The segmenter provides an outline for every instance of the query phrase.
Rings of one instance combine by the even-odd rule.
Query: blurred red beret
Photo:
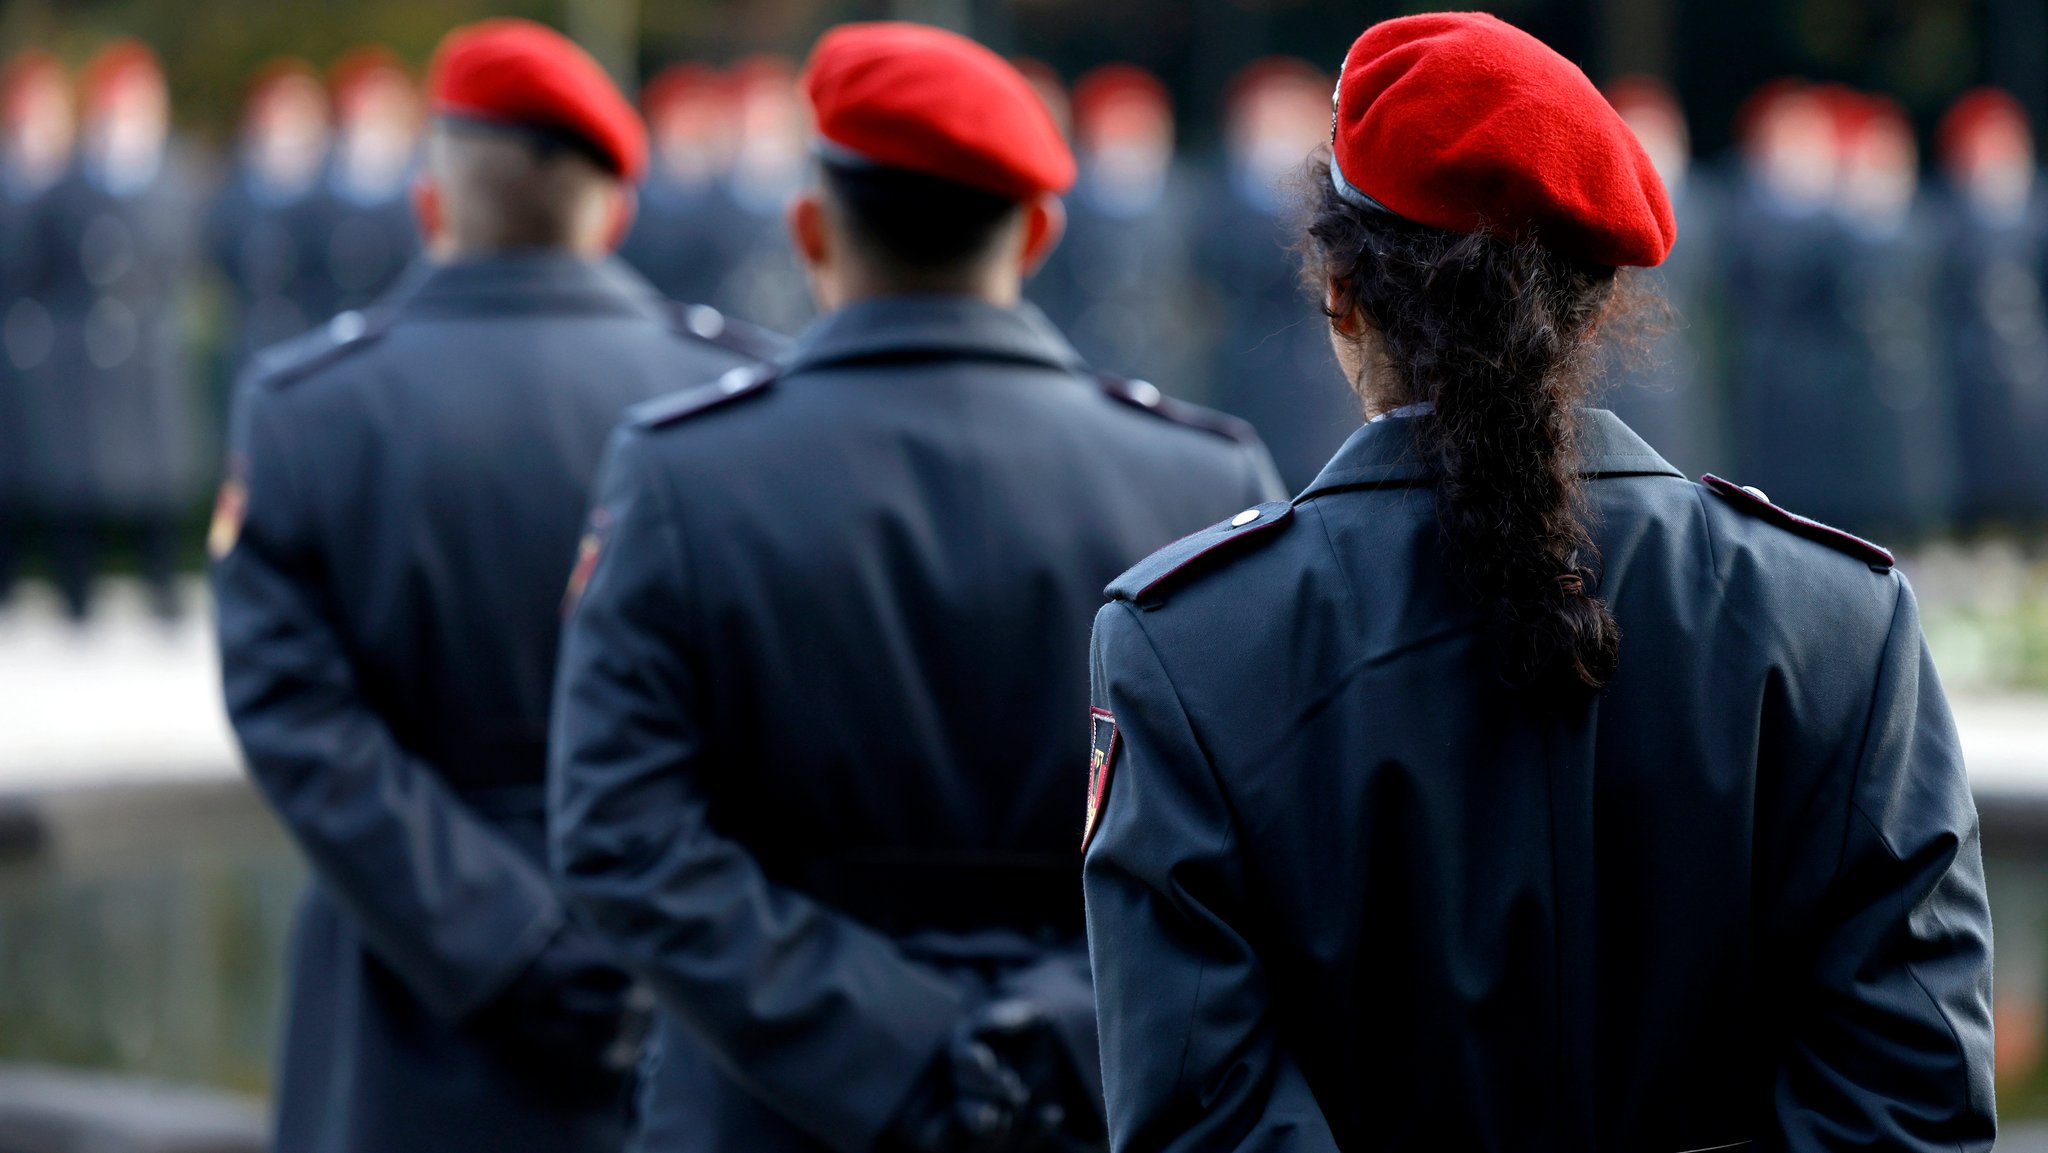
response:
[[[364,92],[378,82],[391,82],[411,87],[412,76],[403,59],[387,46],[379,44],[365,44],[349,51],[334,61],[328,71],[328,83],[335,103],[345,114],[352,111]]]
[[[669,65],[646,82],[640,91],[640,106],[644,114],[652,118],[671,106],[697,101],[721,104],[729,103],[732,87],[725,76],[711,66],[693,62]]]
[[[1994,126],[2030,136],[2031,130],[2025,109],[2011,93],[1999,88],[1981,87],[1965,92],[1946,112],[1937,129],[1937,149],[1944,161],[1953,165],[1962,159],[1986,129]]]
[[[637,113],[598,63],[567,37],[538,23],[514,18],[495,18],[454,29],[443,39],[429,68],[429,96],[433,113],[565,132],[586,143],[611,172],[629,181],[638,180],[644,171],[648,149],[645,128]]]
[[[278,89],[289,85],[308,86],[324,103],[325,91],[320,84],[319,75],[310,62],[298,56],[279,56],[265,61],[250,75],[245,88],[245,104],[256,105],[272,97]]]
[[[1171,113],[1171,98],[1164,84],[1149,71],[1129,63],[1109,63],[1094,68],[1082,75],[1074,84],[1071,97],[1074,114],[1078,121],[1086,123],[1113,103],[1125,100],[1136,101]]]
[[[1464,234],[1486,228],[1514,238],[1534,238],[1554,252],[1593,264],[1655,266],[1669,254],[1677,229],[1665,188],[1633,132],[1578,68],[1532,36],[1488,14],[1447,13],[1392,19],[1368,29],[1348,52],[1339,81],[1331,176],[1342,194],[1421,224]]]
[[[814,49],[801,81],[823,142],[878,164],[921,173],[1018,200],[1067,191],[1075,179],[1075,161],[1048,108],[1021,72],[989,49],[951,32],[910,23],[884,22],[845,25],[828,32]]]
[[[156,53],[144,42],[131,38],[120,38],[106,45],[87,62],[80,75],[80,85],[87,112],[97,111],[122,85],[138,81],[158,85],[164,84],[163,72]]]
[[[24,95],[39,85],[64,86],[68,80],[63,65],[54,54],[40,48],[30,48],[14,54],[0,70],[0,103],[13,115],[18,103]]]

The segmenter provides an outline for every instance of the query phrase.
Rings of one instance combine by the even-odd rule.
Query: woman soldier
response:
[[[1372,417],[1296,500],[1259,506],[1153,556],[1117,580],[1095,627],[1094,732],[1085,876],[1112,1138],[1117,1150],[1427,1150],[1988,1149],[1993,1137],[1988,921],[1974,812],[1949,712],[1923,644],[1913,597],[1886,552],[1712,477],[1693,485],[1610,414],[1583,406],[1598,347],[1655,299],[1618,268],[1659,264],[1675,238],[1668,203],[1648,158],[1581,72],[1528,35],[1485,15],[1401,18],[1369,29],[1351,49],[1338,85],[1332,155],[1318,159],[1304,247],[1345,369]]]

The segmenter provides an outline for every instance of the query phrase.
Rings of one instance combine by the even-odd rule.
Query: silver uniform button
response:
[[[1766,492],[1757,487],[1745,485],[1741,486],[1744,491],[1759,500],[1767,504],[1772,503]]]
[[[687,307],[685,314],[686,327],[695,335],[704,339],[713,339],[723,332],[726,326],[725,318],[718,310],[710,306],[698,304]]]
[[[1260,509],[1252,508],[1243,511],[1232,518],[1230,522],[1231,527],[1241,527],[1249,524],[1260,518],[1261,514]]]
[[[358,339],[366,329],[366,322],[360,311],[350,310],[338,314],[329,321],[329,333],[332,339],[342,343],[346,343]]]
[[[717,385],[721,392],[729,395],[743,390],[753,383],[755,376],[755,370],[744,367],[729,369],[717,380]]]
[[[1140,380],[1132,382],[1130,389],[1132,398],[1143,407],[1152,408],[1157,406],[1162,400],[1162,391],[1150,382]]]

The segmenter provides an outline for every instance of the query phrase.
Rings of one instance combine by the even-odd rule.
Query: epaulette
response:
[[[628,411],[627,422],[634,427],[645,430],[662,428],[744,397],[759,394],[767,390],[777,377],[779,370],[775,365],[761,364],[730,369],[715,380],[640,403]]]
[[[673,329],[696,339],[757,360],[776,361],[785,358],[793,343],[788,337],[768,329],[729,317],[713,306],[670,302]]]
[[[1895,557],[1887,549],[1853,534],[1793,513],[1774,504],[1763,491],[1749,486],[1742,486],[1708,473],[1701,478],[1701,483],[1739,511],[1766,521],[1795,534],[1844,552],[1867,564],[1874,572],[1888,572],[1895,566]]]
[[[1168,582],[1189,572],[1199,562],[1222,550],[1239,548],[1254,538],[1271,539],[1272,531],[1289,522],[1294,514],[1292,503],[1274,500],[1243,511],[1225,521],[1187,536],[1159,550],[1130,568],[1112,582],[1105,591],[1109,597],[1137,603],[1158,594]]]
[[[1258,437],[1252,425],[1240,418],[1167,396],[1159,387],[1147,381],[1129,379],[1109,373],[1099,373],[1097,378],[1104,393],[1117,401],[1151,413],[1178,424],[1199,429],[1241,443],[1257,443]]]
[[[350,310],[337,314],[324,325],[292,339],[259,352],[250,370],[252,377],[270,387],[282,387],[304,379],[342,359],[376,343],[389,329],[391,312],[379,309],[368,312]]]

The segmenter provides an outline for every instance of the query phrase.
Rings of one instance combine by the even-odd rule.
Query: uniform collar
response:
[[[418,316],[447,317],[525,315],[615,315],[666,321],[664,306],[655,288],[614,256],[595,262],[557,251],[497,255],[443,264],[421,259],[408,271],[391,295],[399,319]]]
[[[1417,455],[1414,441],[1415,419],[1395,418],[1367,424],[1356,430],[1297,500],[1302,500],[1334,489],[1427,482],[1431,477],[1430,469]],[[1683,478],[1684,474],[1668,463],[1619,418],[1605,409],[1584,409],[1579,423],[1581,474],[1589,478],[1640,475],[1665,475]]]
[[[787,370],[791,373],[827,365],[883,360],[973,359],[1016,362],[1070,371],[1085,371],[1085,361],[1038,309],[1027,303],[1005,308],[972,297],[949,295],[909,295],[874,298],[851,304],[817,320],[800,338]]]

